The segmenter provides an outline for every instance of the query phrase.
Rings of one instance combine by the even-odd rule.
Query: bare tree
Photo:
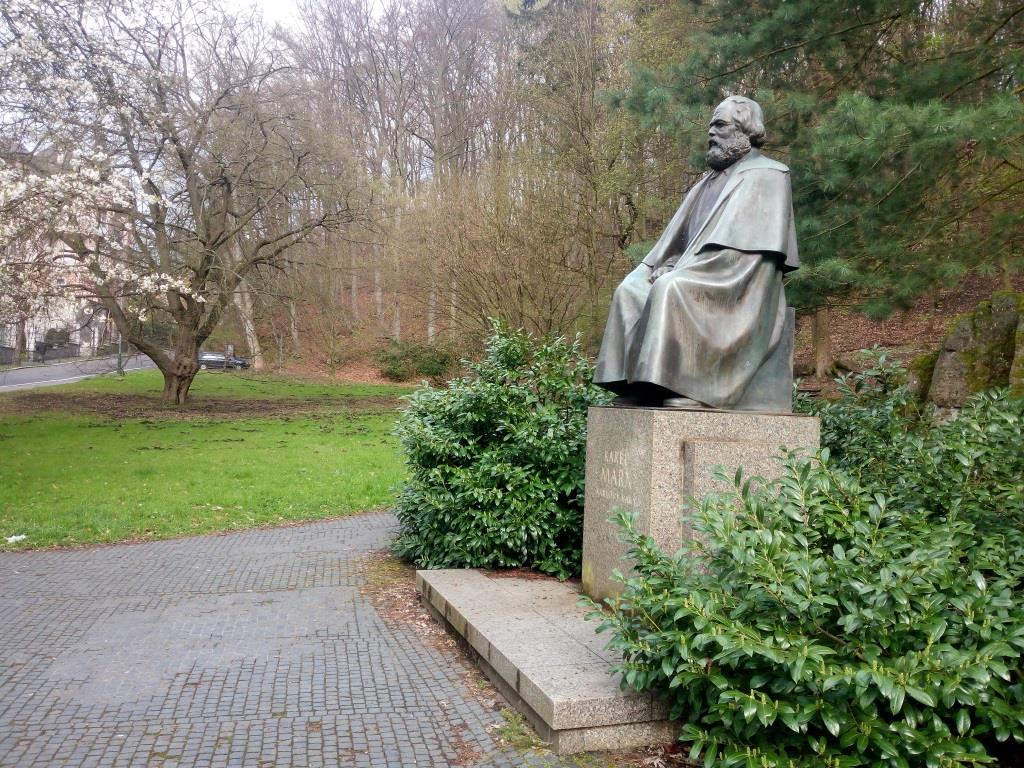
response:
[[[600,330],[610,287],[629,266],[624,251],[673,210],[685,185],[679,143],[602,102],[599,92],[624,86],[630,76],[625,57],[655,40],[649,27],[637,41],[629,33],[643,15],[636,0],[551,3],[515,18],[496,0],[308,0],[303,7],[304,29],[289,42],[298,66],[307,74],[327,129],[357,147],[368,186],[381,193],[369,227],[318,251],[322,264],[350,275],[345,298],[355,334],[361,317],[360,296],[366,301],[376,334],[438,342],[446,329],[448,342],[489,329],[488,315],[543,331]],[[669,34],[656,47],[672,47]]]
[[[309,75],[317,94],[317,109],[325,124],[359,150],[363,169],[369,183],[377,190],[377,205],[373,212],[373,227],[360,233],[359,238],[367,244],[370,259],[374,316],[379,330],[385,326],[385,278],[391,260],[387,246],[396,212],[405,201],[413,176],[408,121],[412,111],[413,81],[410,40],[413,18],[411,6],[401,0],[389,0],[379,3],[374,0],[310,0],[302,5],[303,31],[288,41],[299,66]],[[354,293],[358,293],[358,270],[353,263],[350,273]],[[400,304],[400,294],[392,293],[393,304]],[[353,302],[353,314],[359,315],[358,306]],[[357,251],[349,251],[352,259],[357,259]]]

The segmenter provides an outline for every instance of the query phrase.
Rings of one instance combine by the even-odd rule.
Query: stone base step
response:
[[[629,748],[672,741],[678,736],[678,726],[666,720],[667,707],[649,694],[621,690],[619,676],[611,676],[610,667],[620,659],[604,648],[608,636],[595,634],[596,623],[583,618],[588,610],[578,605],[579,591],[574,585],[544,578],[510,577],[474,570],[417,571],[417,583],[423,602],[436,619],[465,640],[478,658],[485,673],[512,704],[524,714],[542,739],[558,754]]]

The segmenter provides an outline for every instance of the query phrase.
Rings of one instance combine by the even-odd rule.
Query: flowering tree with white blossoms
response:
[[[94,183],[82,184],[91,174],[80,175],[80,167],[71,172],[52,170],[44,175],[32,172],[27,166],[19,163],[16,154],[14,161],[0,156],[0,324],[16,324],[18,328],[18,353],[24,352],[23,325],[30,318],[43,316],[55,305],[75,297],[72,288],[87,276],[86,267],[70,257],[68,250],[53,234],[58,230],[67,232],[79,229],[77,218],[86,219],[84,204],[90,200],[90,213],[112,191]]]
[[[64,286],[59,282],[58,271],[53,269],[50,258],[52,245],[43,238],[37,236],[24,238],[0,252],[0,325],[16,325],[15,359],[19,361],[25,350],[25,324],[30,318],[42,316],[54,301],[64,297],[66,293]]]
[[[255,271],[284,268],[289,250],[323,230],[350,220],[345,161],[325,150],[305,107],[301,81],[289,70],[279,48],[255,22],[226,15],[202,0],[5,0],[0,18],[0,282],[16,280],[20,293],[40,297],[57,288],[97,303],[116,324],[123,337],[149,356],[164,374],[164,398],[182,404],[197,370],[196,353],[220,322],[242,280]],[[144,322],[151,315],[174,327],[169,349],[146,335]],[[42,233],[49,246],[24,259],[24,242]],[[30,262],[43,278],[35,288],[20,280]]]

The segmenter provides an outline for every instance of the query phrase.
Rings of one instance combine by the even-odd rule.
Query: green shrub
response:
[[[916,400],[907,385],[906,372],[900,365],[889,360],[883,352],[874,354],[873,364],[865,371],[836,378],[838,395],[834,400],[814,399],[802,394],[794,400],[795,411],[818,415],[821,420],[821,445],[829,449],[835,466],[857,473],[873,466],[889,466],[900,453],[902,438],[927,424]]]
[[[455,361],[454,355],[449,351],[433,345],[401,342],[391,342],[388,347],[377,353],[377,361],[381,368],[381,374],[392,381],[406,381],[417,378],[440,379],[450,372]]]
[[[633,531],[630,518],[622,515],[638,568],[600,627],[614,630],[610,646],[622,653],[624,681],[640,690],[657,689],[669,697],[673,716],[685,719],[681,737],[708,766],[787,767],[858,766],[964,766],[987,762],[986,743],[1024,738],[1024,610],[1019,599],[1024,575],[1024,538],[1018,530],[984,532],[954,510],[942,517],[903,503],[883,485],[871,486],[830,465],[826,449],[821,462],[789,458],[783,477],[765,487],[735,480],[735,492],[703,501],[693,524],[703,538],[672,558]]]
[[[984,531],[1000,532],[1008,525],[1024,532],[1024,398],[1011,397],[1005,388],[980,393],[970,398],[954,419],[942,423],[924,436],[910,435],[902,465],[911,469],[902,478],[904,503],[937,513],[945,510],[962,514]]]
[[[52,347],[68,344],[70,340],[70,331],[66,329],[50,328],[44,333],[44,342]]]
[[[907,387],[904,370],[878,354],[870,370],[840,379],[838,397],[831,401],[798,400],[797,409],[821,416],[823,449],[819,461],[788,459],[783,477],[769,484],[734,481],[734,493],[704,499],[693,522],[702,539],[670,558],[632,530],[630,517],[621,516],[639,566],[601,625],[614,631],[611,646],[622,652],[624,681],[640,690],[657,689],[669,697],[675,715],[687,720],[681,736],[709,766],[956,766],[989,763],[992,746],[1010,739],[1024,742],[1024,453],[1021,436],[1024,402],[1000,390],[977,394],[951,419],[921,408]]]
[[[839,397],[832,401],[800,399],[796,409],[820,416],[822,446],[830,450],[832,466],[857,477],[864,486],[882,489],[906,509],[917,509],[929,515],[961,514],[985,531],[998,531],[1008,525],[1024,531],[1024,399],[1011,396],[1004,388],[973,395],[953,418],[940,419],[930,406],[921,410],[907,385],[905,370],[878,354],[874,365],[864,372],[839,379]]]
[[[495,325],[482,362],[468,365],[472,374],[450,382],[446,390],[427,386],[413,394],[397,428],[410,477],[397,499],[396,513],[402,528],[393,550],[422,567],[529,567],[564,578],[579,572],[581,543],[587,407],[607,400],[607,395],[590,383],[593,373],[577,339],[573,344],[563,339],[538,343],[522,332],[512,332]]]

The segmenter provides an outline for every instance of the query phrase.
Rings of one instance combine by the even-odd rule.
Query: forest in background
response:
[[[372,202],[366,218],[307,246],[305,264],[289,275],[294,309],[264,303],[263,321],[288,353],[306,341],[328,366],[379,344],[382,338],[473,350],[490,329],[490,317],[535,333],[599,335],[611,290],[628,268],[630,247],[656,236],[702,168],[688,163],[689,150],[704,145],[706,117],[696,120],[684,140],[609,102],[611,95],[628,87],[635,64],[657,65],[683,46],[693,13],[667,3],[654,14],[632,1],[555,3],[529,12],[469,0],[373,3],[368,0],[313,0],[303,5],[301,30],[285,38],[296,62],[312,81],[319,124],[358,157],[363,195]],[[278,292],[268,284],[255,292],[267,298]],[[296,333],[282,333],[296,316]]]
[[[580,334],[595,351],[612,288],[649,247],[703,167],[708,115],[724,94],[743,93],[761,101],[769,131],[766,152],[791,166],[803,267],[789,280],[788,299],[810,323],[818,373],[833,367],[828,317],[881,319],[968,280],[1012,288],[1021,271],[1024,5],[1006,0],[845,0],[824,4],[806,0],[505,0],[304,0],[291,28],[267,30],[257,16],[233,17],[199,1],[62,0],[46,11],[13,1],[0,40],[15,73],[4,82],[4,170],[23,164],[56,177],[84,146],[107,164],[95,172],[102,181],[136,175],[94,206],[101,231],[33,231],[23,195],[0,198],[0,213],[21,209],[22,224],[7,226],[10,284],[29,285],[33,267],[55,252],[88,267],[76,287],[116,320],[126,338],[189,337],[176,347],[179,360],[193,357],[196,346],[244,341],[258,365],[300,362],[331,370],[399,341],[473,354],[495,318],[537,334]],[[52,50],[76,51],[95,99],[80,99],[59,80]],[[52,49],[48,59],[23,43],[27,28]],[[77,14],[91,14],[100,24],[67,24]]]
[[[769,129],[767,151],[792,166],[804,267],[789,285],[789,301],[813,321],[813,344],[819,371],[832,368],[828,318],[862,314],[876,321],[976,275],[988,286],[1012,288],[1022,254],[1022,5],[1004,2],[762,2],[651,0],[566,0],[517,9],[457,0],[387,3],[374,14],[366,0],[333,3],[312,1],[303,6],[303,29],[288,40],[298,64],[317,84],[325,128],[344,133],[340,141],[358,152],[379,205],[368,223],[327,238],[298,297],[308,337],[330,363],[346,333],[474,348],[493,316],[536,333],[583,333],[592,349],[599,337],[610,291],[645,251],[703,169],[706,123],[713,105],[726,93],[750,93],[765,107]]]

